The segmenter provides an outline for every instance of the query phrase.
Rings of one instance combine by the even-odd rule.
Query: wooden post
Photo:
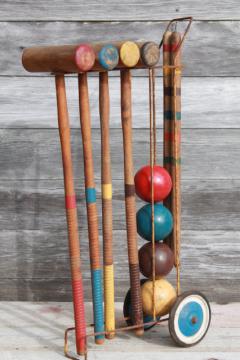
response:
[[[102,218],[103,240],[104,273],[104,298],[105,328],[106,332],[113,331],[115,327],[114,292],[114,278],[112,232],[112,184],[111,169],[110,146],[109,123],[109,97],[108,74],[107,72],[99,73],[99,107],[101,131],[101,170],[102,192]],[[114,331],[106,335],[107,338],[114,338]]]
[[[140,325],[143,323],[142,304],[140,283],[138,254],[137,241],[136,213],[135,202],[135,190],[133,172],[132,143],[132,116],[131,93],[131,75],[130,70],[121,70],[121,115],[123,135],[124,159],[125,202],[126,214],[127,238],[129,267],[131,296],[131,306],[134,325]],[[136,330],[136,335],[143,335],[143,328],[141,327]]]
[[[59,74],[56,78],[56,90],[57,100],[58,118],[59,132],[61,145],[63,169],[64,178],[65,198],[66,215],[67,219],[68,233],[69,250],[71,270],[72,283],[73,303],[74,307],[75,329],[77,353],[81,355],[85,354],[86,350],[86,330],[84,306],[84,299],[82,279],[80,253],[77,213],[76,200],[74,185],[74,180],[71,153],[70,130],[67,105],[64,76]]]
[[[80,118],[82,138],[84,163],[85,184],[86,200],[87,207],[88,227],[89,240],[90,258],[92,282],[93,307],[94,319],[94,326],[95,332],[104,332],[103,309],[102,282],[102,271],[100,261],[100,254],[98,230],[98,218],[96,202],[96,193],[94,179],[94,170],[92,150],[91,131],[91,126],[89,102],[88,91],[87,73],[79,74],[79,98]],[[104,340],[104,335],[95,335],[95,342],[100,345]]]
[[[171,149],[171,159],[173,188],[172,193],[173,228],[172,237],[172,247],[174,252],[175,264],[177,271],[177,294],[180,295],[180,248],[181,226],[181,68],[174,68],[172,71],[172,84],[173,94],[171,103],[172,115],[171,122],[172,120],[172,131],[173,139]],[[175,66],[181,65],[181,51],[179,51],[178,47],[181,41],[181,35],[177,32],[173,32],[170,40],[172,49],[171,56],[171,63]]]
[[[163,70],[163,103],[164,115],[163,130],[164,128],[163,151],[164,157],[163,161],[164,167],[168,172],[172,179],[172,168],[170,158],[171,160],[171,150],[172,134],[171,111],[171,98],[173,94],[173,89],[172,91],[171,83],[172,69],[168,68],[166,67],[172,63],[170,58],[171,50],[170,40],[172,32],[168,31],[164,34],[163,41],[163,66],[166,66]],[[172,212],[172,191],[164,201],[163,200],[164,205]],[[171,233],[164,241],[172,248],[172,244]]]
[[[175,258],[175,266],[177,259],[176,248],[177,238],[179,238],[180,230],[180,218],[181,214],[180,205],[181,200],[180,183],[181,153],[180,145],[181,143],[181,68],[164,69],[164,166],[171,176],[173,185],[171,193],[164,202],[164,205],[172,212],[174,224],[172,232],[165,241],[171,248],[173,250]],[[169,65],[174,66],[181,65],[181,52],[177,49],[181,41],[181,35],[176,32],[167,32],[165,35],[163,44],[164,56],[163,55],[164,65]],[[178,52],[176,57],[177,50]]]

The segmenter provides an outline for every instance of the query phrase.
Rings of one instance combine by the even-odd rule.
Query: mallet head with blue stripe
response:
[[[104,45],[98,53],[98,60],[100,64],[103,68],[107,70],[111,70],[115,68],[118,64],[119,60],[119,55],[118,50],[115,46],[111,44],[106,44],[108,45]]]

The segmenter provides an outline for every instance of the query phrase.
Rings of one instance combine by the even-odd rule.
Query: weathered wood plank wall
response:
[[[0,73],[6,75],[20,75],[29,76],[22,67],[19,58],[24,47],[37,45],[77,43],[80,41],[94,41],[126,39],[141,40],[150,40],[159,42],[163,31],[166,25],[166,21],[148,22],[139,22],[135,21],[131,22],[59,22],[12,22],[0,22],[0,31],[2,35],[0,41],[0,46],[7,50],[1,56]],[[183,52],[183,62],[186,66],[184,72],[184,76],[239,76],[238,64],[240,44],[239,33],[239,21],[195,21],[188,38],[187,43]],[[135,75],[144,73],[137,71]]]
[[[164,0],[160,1],[154,0],[149,4],[146,0],[133,0],[130,2],[127,0],[123,0],[119,3],[118,1],[107,0],[103,2],[96,0],[89,2],[74,0],[64,1],[66,0],[54,0],[50,2],[47,0],[43,0],[36,2],[33,0],[7,0],[2,3],[0,11],[0,19],[5,20],[41,21],[50,20],[57,20],[70,21],[74,20],[81,21],[102,21],[106,20],[111,21],[133,21],[137,20],[148,21],[167,20],[174,17],[187,16],[191,14],[194,18],[204,20],[217,20],[222,19],[235,20],[239,20],[240,12],[238,1],[234,0],[225,1],[217,0],[213,3],[206,0],[199,1],[185,0],[172,1]]]
[[[240,144],[239,102],[240,14],[240,3],[236,0],[226,2],[192,1],[125,1],[99,1],[59,0],[51,1],[1,1],[0,12],[0,198],[0,238],[2,246],[0,256],[0,300],[71,300],[71,293],[68,266],[66,227],[63,197],[63,182],[55,103],[54,82],[52,77],[27,74],[21,66],[21,52],[24,47],[41,44],[76,43],[80,41],[127,39],[159,40],[167,20],[174,17],[192,15],[195,19],[184,49],[183,110],[183,206],[182,284],[184,289],[196,288],[205,291],[211,300],[222,302],[239,301],[240,281],[239,259],[240,255],[240,166],[239,162]],[[128,280],[123,198],[123,173],[119,102],[119,77],[113,76],[110,81],[111,97],[111,142],[114,192],[114,237],[117,291],[116,298],[122,300],[128,287]],[[70,75],[67,80],[67,90],[71,119],[76,185],[77,190],[86,300],[90,299],[87,228],[83,186],[83,170],[78,110],[77,79]],[[148,158],[148,146],[147,81],[145,72],[136,72],[133,80],[134,148],[135,170],[146,163]],[[89,79],[92,114],[93,148],[95,156],[97,189],[100,194],[100,171],[99,160],[100,138],[98,108],[98,79],[94,75]],[[162,80],[159,76],[157,83],[158,133],[158,152],[161,159],[162,119]],[[98,196],[99,211],[102,205]]]

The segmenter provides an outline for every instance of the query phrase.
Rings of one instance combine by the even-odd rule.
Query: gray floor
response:
[[[105,342],[104,346],[98,346],[94,345],[92,339],[89,340],[88,347],[89,348],[88,359],[99,359],[106,360],[110,359],[121,360],[144,359],[153,360],[161,358],[164,360],[178,360],[181,356],[181,360],[238,360],[240,357],[240,303],[233,303],[232,304],[222,305],[212,304],[212,310],[213,314],[211,327],[207,335],[203,341],[195,347],[187,349],[182,349],[175,347],[169,335],[168,328],[165,324],[146,332],[143,338],[137,338],[131,333],[122,333],[116,336],[115,340]],[[0,306],[0,360],[56,360],[64,359],[63,352],[63,334],[65,328],[73,325],[72,316],[72,303],[41,303],[19,302],[2,302]],[[87,320],[91,324],[91,304],[86,304]],[[118,302],[116,312],[118,318],[121,318],[121,304]],[[125,325],[121,320],[117,322],[119,327]],[[74,349],[74,344],[70,342],[70,348]]]

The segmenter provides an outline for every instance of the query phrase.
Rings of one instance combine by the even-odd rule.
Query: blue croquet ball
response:
[[[155,237],[155,241],[159,241],[164,239],[171,233],[173,226],[173,219],[171,214],[169,210],[164,206],[160,203],[156,203],[154,206],[154,217]],[[147,204],[140,209],[137,213],[137,230],[139,235],[146,240],[151,241],[152,239],[152,221],[151,216],[152,213],[151,208],[151,204]]]

